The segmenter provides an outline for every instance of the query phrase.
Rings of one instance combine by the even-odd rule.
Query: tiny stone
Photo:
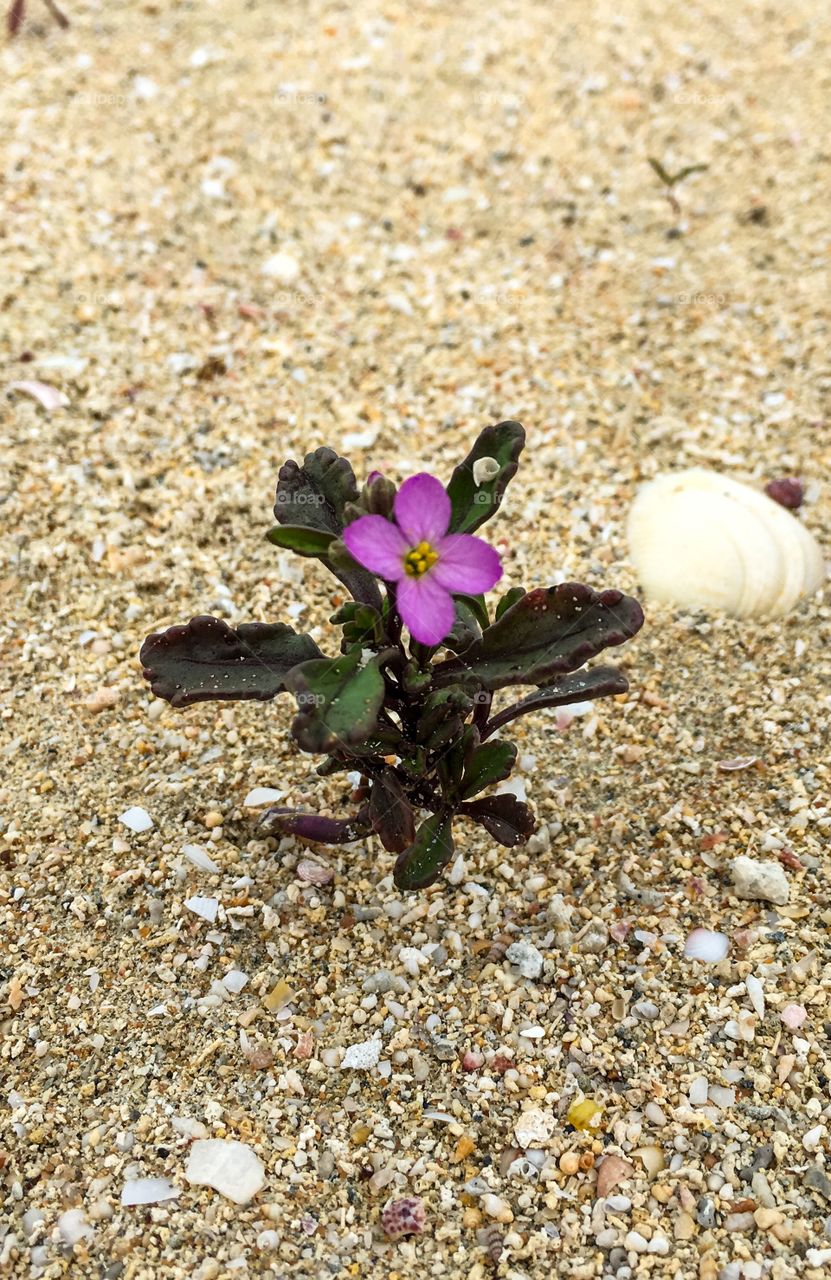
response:
[[[506,956],[510,963],[516,966],[523,977],[533,980],[539,978],[542,973],[544,962],[544,957],[536,947],[524,940],[520,940],[507,947]]]
[[[751,1230],[755,1227],[755,1220],[752,1212],[728,1214],[725,1218],[723,1225],[725,1230],[729,1233],[734,1232],[745,1232]]]
[[[514,1132],[518,1146],[523,1149],[544,1147],[548,1142],[554,1130],[555,1122],[553,1115],[548,1114],[537,1108],[530,1108],[520,1114],[514,1124]]]
[[[369,1070],[379,1062],[382,1046],[381,1039],[374,1038],[348,1047],[340,1065],[342,1069]]]
[[[119,820],[130,830],[135,833],[141,833],[151,829],[154,825],[153,819],[144,808],[137,806],[132,806],[119,816]]]
[[[822,1169],[813,1164],[805,1173],[803,1177],[804,1186],[810,1190],[815,1191],[827,1201],[831,1203],[831,1179]]]
[[[736,896],[743,899],[768,901],[778,905],[786,905],[789,899],[789,885],[783,869],[779,863],[769,862],[762,863],[745,856],[739,856],[732,861],[730,869],[734,884]]]
[[[614,1154],[610,1154],[604,1157],[599,1164],[597,1176],[597,1193],[600,1198],[604,1198],[621,1182],[633,1176],[634,1168],[630,1162]]]
[[[492,1193],[489,1193],[482,1196],[481,1201],[481,1205],[485,1214],[499,1222],[506,1223],[513,1221],[513,1214],[507,1201]]]

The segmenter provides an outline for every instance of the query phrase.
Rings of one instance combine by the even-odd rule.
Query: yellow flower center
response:
[[[404,562],[405,573],[411,577],[422,577],[438,559],[438,554],[428,542],[423,540],[406,555]]]

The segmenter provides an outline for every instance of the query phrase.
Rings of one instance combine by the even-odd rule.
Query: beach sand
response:
[[[820,5],[542,3],[427,5],[67,3],[67,32],[32,0],[25,26],[0,52],[0,112],[4,136],[0,284],[3,702],[0,863],[0,1263],[12,1276],[211,1280],[215,1277],[666,1277],[735,1280],[820,1276],[831,1257],[829,771],[831,615],[822,592],[781,621],[762,623],[648,605],[644,631],[616,654],[632,688],[566,724],[542,714],[511,726],[539,833],[514,852],[459,823],[457,863],[432,890],[401,898],[377,841],[333,850],[261,838],[248,791],[275,787],[290,805],[344,815],[351,801],[343,778],[322,780],[288,741],[293,703],[201,705],[181,714],[151,697],[136,658],[145,634],[194,615],[293,621],[329,645],[336,581],[265,542],[279,464],[326,443],[349,455],[357,472],[449,474],[481,427],[507,417],[524,422],[529,444],[501,514],[482,530],[503,554],[506,586],[574,579],[639,594],[625,543],[625,516],[639,482],[662,470],[703,464],[755,485],[798,474],[808,490],[799,518],[829,546],[829,110],[831,34]],[[261,1162],[263,1187],[246,1206],[184,1177],[192,1141],[208,1138],[244,1142]],[[737,899],[729,866],[740,854],[784,867],[788,904]],[[425,1230],[396,1243],[383,1231],[383,1206],[406,1195],[422,1200]],[[685,938],[698,926],[726,934],[728,955],[716,965],[683,958]],[[168,1178],[171,1198],[149,1206],[122,1205],[123,1188],[140,1178]],[[518,941],[541,953],[539,976],[525,978],[505,954]],[[13,381],[56,387],[68,403],[48,411]],[[647,158],[671,171],[704,164],[667,194]],[[370,1040],[373,1069],[342,1066],[345,1049]],[[568,1123],[581,1096],[598,1103],[593,1129]],[[304,858],[334,872],[322,886],[297,875]],[[138,805],[154,825],[136,834],[119,819]]]

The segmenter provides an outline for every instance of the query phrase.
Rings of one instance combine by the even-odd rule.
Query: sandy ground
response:
[[[295,617],[325,643],[334,585],[316,564],[283,557],[264,541],[278,464],[324,442],[343,446],[358,470],[449,472],[481,425],[509,416],[525,422],[530,448],[492,535],[513,584],[570,578],[637,591],[622,530],[637,482],[665,467],[706,464],[753,483],[798,473],[809,488],[801,519],[829,545],[829,30],[822,5],[608,3],[407,5],[73,3],[66,33],[32,0],[27,25],[0,53],[3,188],[0,227],[3,711],[0,988],[2,1043],[0,1266],[21,1277],[541,1277],[818,1278],[831,1256],[828,718],[831,707],[831,615],[821,595],[771,625],[651,608],[644,632],[621,653],[632,691],[562,728],[542,715],[518,728],[524,780],[541,825],[531,846],[511,855],[464,828],[452,880],[403,901],[392,887],[390,858],[374,845],[313,853],[335,876],[317,889],[295,873],[308,850],[259,838],[244,797],[254,785],[281,788],[291,803],[345,813],[349,796],[286,747],[291,705],[203,705],[182,715],[151,699],[136,654],[146,632],[204,611],[234,620]],[[264,1165],[264,1188],[245,1207],[184,1177],[191,1141],[204,1137],[243,1141]],[[739,854],[784,863],[790,902],[779,906],[734,897],[728,864]],[[383,1206],[406,1194],[424,1202],[425,1231],[396,1243],[382,1229]],[[724,931],[730,950],[717,966],[683,959],[683,940],[698,925]],[[123,1187],[141,1177],[166,1177],[179,1196],[151,1206],[122,1206]],[[8,384],[28,378],[59,388],[69,404],[50,413]],[[519,939],[542,952],[542,974],[525,979],[504,954]],[[381,1058],[368,1072],[340,1066],[345,1048],[376,1038]],[[672,170],[704,163],[668,200],[646,157]],[[581,1096],[600,1105],[593,1130],[568,1123]],[[134,835],[119,819],[131,805],[146,808],[154,827]],[[603,1196],[596,1182],[604,1153],[624,1178]],[[213,924],[184,905],[194,896],[218,900]],[[182,846],[206,849],[220,871],[200,871]],[[520,1143],[515,1125],[532,1108],[539,1134]]]

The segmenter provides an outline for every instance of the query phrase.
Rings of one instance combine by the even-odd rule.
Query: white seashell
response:
[[[476,487],[480,486],[497,475],[500,469],[500,465],[498,461],[491,457],[484,457],[476,460],[473,465],[473,477]]]
[[[647,597],[660,602],[721,609],[737,617],[778,617],[790,611],[802,595],[815,592],[825,578],[823,555],[816,541],[799,520],[765,494],[735,480],[703,468],[658,476],[639,491],[629,515],[628,535],[631,558]]]

